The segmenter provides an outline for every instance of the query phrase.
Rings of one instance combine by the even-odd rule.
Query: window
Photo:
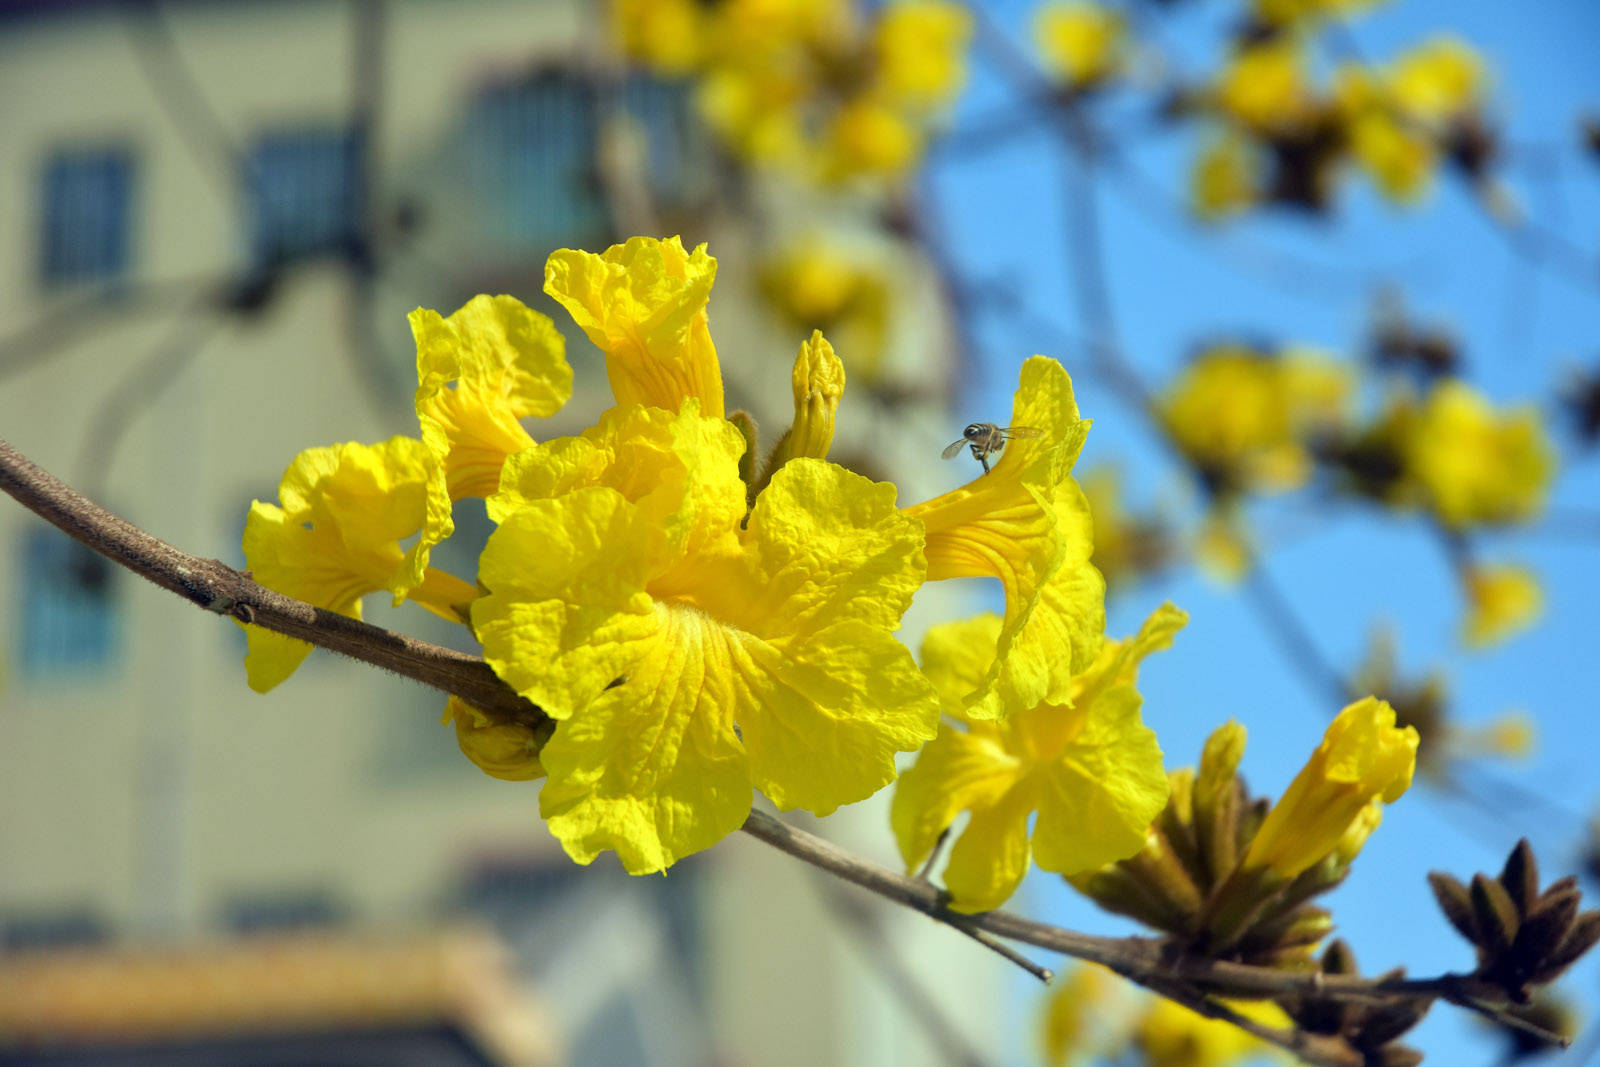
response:
[[[635,72],[629,78],[623,90],[624,107],[641,126],[645,137],[648,182],[657,210],[678,208],[688,201],[701,183],[701,169],[696,165],[705,159],[707,150],[699,123],[693,109],[690,83],[684,80],[667,82],[641,72]]]
[[[23,677],[50,677],[96,671],[108,665],[116,652],[117,610],[111,563],[53,528],[31,531],[21,542],[21,568],[22,600],[19,665]]]
[[[246,164],[245,179],[251,260],[256,267],[269,267],[302,258],[346,251],[359,234],[363,208],[362,137],[347,128],[310,128],[267,134],[258,139]]]
[[[87,281],[102,283],[117,280],[128,268],[131,240],[132,152],[124,146],[64,150],[51,157],[44,168],[42,195],[41,281],[48,287]]]
[[[593,85],[576,75],[561,71],[546,71],[489,87],[474,100],[468,123],[468,158],[473,163],[471,179],[479,188],[481,205],[488,211],[490,231],[521,245],[545,249],[567,243],[582,247],[605,234],[606,214],[595,169],[596,133]]]

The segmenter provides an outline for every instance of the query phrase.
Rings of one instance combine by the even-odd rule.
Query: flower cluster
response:
[[[1466,644],[1479,647],[1501,641],[1537,620],[1543,600],[1536,578],[1524,568],[1506,564],[1485,564],[1467,554],[1468,538],[1475,531],[1531,522],[1542,513],[1555,471],[1555,454],[1538,411],[1530,406],[1502,412],[1460,378],[1437,377],[1422,396],[1408,390],[1394,395],[1369,425],[1355,428],[1343,438],[1326,442],[1325,455],[1349,489],[1400,510],[1421,510],[1459,550],[1458,571],[1467,607],[1461,633]]]
[[[1346,419],[1353,378],[1344,366],[1318,351],[1290,347],[1274,353],[1233,343],[1210,346],[1199,353],[1157,401],[1156,408],[1166,435],[1197,476],[1206,496],[1207,515],[1195,548],[1198,559],[1226,581],[1238,578],[1248,569],[1251,552],[1241,510],[1247,495],[1278,493],[1304,485],[1313,473],[1316,444],[1337,431]]]
[[[961,5],[944,0],[896,0],[864,19],[847,0],[776,4],[755,0],[615,0],[612,8],[614,35],[624,54],[664,75],[696,78],[702,112],[727,145],[745,159],[830,182],[901,177],[921,158],[927,135],[963,83],[971,17]]]
[[[1122,651],[1102,647],[1104,584],[1090,562],[1090,517],[1071,470],[1087,431],[1060,363],[1038,356],[1024,364],[1012,418],[1041,432],[1006,449],[992,472],[926,503],[901,508],[894,490],[826,461],[846,380],[844,364],[819,331],[801,346],[794,370],[794,423],[759,463],[753,423],[726,408],[707,307],[717,265],[703,247],[687,251],[678,240],[632,239],[601,254],[562,249],[548,258],[545,288],[602,353],[615,404],[580,435],[537,441],[520,420],[555,413],[571,395],[571,372],[555,325],[510,297],[478,297],[448,317],[421,308],[410,316],[418,350],[417,438],[307,450],[289,467],[276,504],[254,504],[244,540],[248,563],[261,581],[327,609],[358,616],[363,595],[382,589],[470,628],[493,671],[530,704],[523,716],[486,711],[452,697],[445,710],[463,752],[487,773],[508,780],[544,779],[540,811],[569,854],[582,863],[611,848],[631,872],[658,871],[739,827],[757,788],[781,808],[826,813],[871,794],[896,777],[895,757],[935,737],[941,703],[970,723],[997,722],[1013,709],[1076,704],[1072,759],[1094,761],[1108,752],[1108,732],[1128,731],[1123,762],[1149,798],[1094,847],[1067,842],[1073,869],[1109,861],[1135,848],[1165,789],[1153,736],[1138,725],[1131,666],[1160,636],[1153,632]],[[1000,580],[1007,610],[984,623],[972,653],[983,656],[958,693],[949,677],[930,682],[893,634],[923,582],[979,574]],[[429,566],[430,552],[453,533],[453,502],[481,496],[495,525],[472,582]],[[263,692],[284,681],[310,646],[251,626],[248,677]],[[1082,769],[1057,781],[1053,811],[1094,826],[1106,783]],[[1062,842],[1083,828],[1058,824]]]
[[[1329,208],[1343,173],[1353,169],[1363,172],[1383,194],[1400,203],[1416,202],[1427,193],[1442,162],[1448,160],[1484,189],[1495,146],[1485,111],[1483,62],[1469,46],[1451,37],[1432,38],[1380,68],[1346,61],[1322,84],[1313,76],[1309,39],[1320,17],[1359,5],[1265,0],[1224,66],[1209,84],[1179,91],[1175,111],[1204,118],[1209,128],[1204,146],[1193,162],[1190,181],[1192,209],[1203,219],[1220,219],[1262,204],[1280,204],[1320,212]]]
[[[1416,729],[1397,726],[1394,710],[1370,696],[1341,710],[1308,761],[1275,804],[1250,798],[1238,774],[1247,739],[1243,727],[1231,721],[1207,740],[1198,769],[1172,772],[1170,798],[1149,830],[1142,849],[1133,857],[1069,878],[1073,885],[1110,911],[1125,914],[1167,933],[1190,950],[1272,966],[1301,966],[1332,926],[1328,912],[1306,902],[1340,883],[1368,837],[1381,820],[1381,804],[1394,802],[1410,786],[1418,744]]]

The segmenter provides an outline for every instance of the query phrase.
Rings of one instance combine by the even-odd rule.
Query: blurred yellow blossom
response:
[[[1226,130],[1210,137],[1195,160],[1191,170],[1189,195],[1191,210],[1202,220],[1212,221],[1236,215],[1246,210],[1259,198],[1256,151],[1251,142],[1233,130]]]
[[[1215,493],[1243,490],[1279,491],[1299,486],[1309,477],[1312,462],[1306,445],[1315,434],[1341,422],[1351,386],[1349,371],[1331,358],[1308,350],[1292,349],[1277,357],[1238,345],[1224,344],[1207,349],[1193,360],[1157,403],[1168,433]]]
[[[1152,998],[1149,1007],[1135,1025],[1135,1043],[1143,1054],[1145,1067],[1230,1067],[1270,1051],[1271,1046],[1230,1023],[1207,1018],[1176,1002],[1163,998]],[[1293,1023],[1281,1009],[1271,1002],[1230,1001],[1226,1006],[1259,1022],[1282,1029],[1293,1030]]]
[[[1091,1063],[1091,1057],[1114,1056],[1127,1042],[1127,1031],[1133,1020],[1129,1011],[1136,1005],[1125,982],[1108,969],[1097,965],[1079,964],[1055,981],[1047,997],[1041,1021],[1040,1038],[1043,1062],[1051,1067]]]
[[[758,276],[761,295],[791,329],[803,331],[821,329],[850,354],[851,370],[870,383],[880,375],[890,306],[890,280],[885,271],[818,237],[810,237],[784,249],[763,263]]]
[[[697,77],[700,106],[709,124],[731,149],[753,162],[828,182],[898,178],[919,159],[931,127],[964,84],[972,16],[963,5],[947,0],[897,0],[864,14],[846,0],[725,0],[721,3],[654,5],[633,0],[618,0],[613,7],[613,31],[624,53],[667,75]]]
[[[1098,653],[1104,629],[1104,581],[1092,565],[1092,522],[1082,492],[1070,475],[1090,425],[1079,416],[1069,375],[1057,360],[1033,355],[1022,365],[1009,424],[1041,431],[1038,436],[1010,441],[992,470],[961,487],[905,510],[925,526],[929,580],[965,577],[999,578],[1005,595],[1005,616],[997,637],[996,652],[976,689],[965,697],[965,712],[970,718],[999,719],[1011,708],[1030,708],[1047,701],[1066,701],[1073,675],[1087,667]]]
[[[1268,24],[1282,26],[1313,19],[1339,17],[1357,14],[1389,0],[1255,0],[1254,9],[1259,18]]]
[[[611,14],[612,32],[626,56],[643,62],[658,72],[669,76],[686,74],[695,69],[702,59],[706,37],[706,21],[705,6],[697,0],[612,0]]]
[[[1123,504],[1121,475],[1113,466],[1101,465],[1085,474],[1081,484],[1092,517],[1093,541],[1092,563],[1101,572],[1108,589],[1134,582],[1168,564],[1172,550],[1168,532],[1160,518],[1132,515]]]
[[[1412,120],[1435,124],[1449,122],[1480,106],[1485,79],[1485,63],[1476,51],[1462,41],[1452,37],[1436,37],[1397,57],[1389,67],[1388,82],[1398,107]]]
[[[1462,639],[1469,647],[1480,648],[1501,642],[1535,623],[1543,610],[1543,594],[1537,578],[1530,570],[1519,566],[1474,564],[1468,566],[1463,576],[1469,610],[1462,626]]]
[[[1481,394],[1459,379],[1448,379],[1436,385],[1413,415],[1396,419],[1402,435],[1399,444],[1403,469],[1415,496],[1445,524],[1453,528],[1527,521],[1541,513],[1555,466],[1555,455],[1537,410],[1529,405],[1500,414]]]
[[[1243,47],[1232,57],[1219,76],[1215,89],[1216,103],[1222,112],[1249,129],[1262,132],[1283,131],[1300,125],[1311,117],[1314,101],[1303,45],[1292,36]]]
[[[1070,874],[1101,866],[1139,851],[1148,826],[1167,800],[1168,785],[1155,735],[1140,720],[1141,699],[1135,687],[1139,662],[1149,653],[1168,646],[1187,616],[1169,604],[1156,610],[1133,639],[1106,642],[1094,664],[1073,679],[1067,701],[1014,709],[1002,723],[975,721],[964,714],[964,699],[989,673],[1002,620],[992,614],[932,628],[923,645],[923,668],[939,691],[946,714],[964,723],[965,729],[945,725],[897,785],[890,818],[907,869],[917,870],[963,810],[972,817],[953,847],[943,877],[957,911],[974,912],[996,908],[1014,892],[1028,870],[1030,853],[1041,869]]]
[[[1333,721],[1317,749],[1266,816],[1240,866],[1247,871],[1268,871],[1282,879],[1291,879],[1332,852],[1374,799],[1393,804],[1409,787],[1416,762],[1418,732],[1412,727],[1397,728],[1394,710],[1385,702],[1369,697],[1346,706]]]
[[[1124,60],[1126,31],[1122,16],[1118,12],[1087,0],[1052,0],[1040,7],[1035,17],[1035,36],[1044,69],[1055,79],[1075,89],[1081,90],[1098,86],[1117,74]]]
[[[279,505],[253,501],[245,526],[243,548],[248,569],[259,584],[318,607],[360,619],[362,596],[382,590],[404,595],[452,622],[464,622],[467,607],[478,593],[472,584],[430,567],[413,583],[399,542],[419,532],[425,519],[427,489],[434,471],[422,441],[397,436],[373,447],[356,443],[303,450],[292,462],[279,485]],[[310,643],[255,626],[246,626],[248,649],[245,662],[250,687],[265,693],[289,677],[311,651]]]
[[[972,15],[962,4],[946,0],[901,0],[884,6],[877,25],[876,38],[882,92],[909,109],[938,109],[948,104],[966,81],[966,50],[972,30]]]

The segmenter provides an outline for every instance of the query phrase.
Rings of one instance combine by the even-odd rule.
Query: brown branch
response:
[[[456,695],[483,708],[541,721],[543,713],[507,687],[481,659],[321,609],[265,588],[218,560],[200,558],[169,545],[104,509],[32,463],[8,443],[0,439],[0,488],[36,514],[94,551],[206,610],[294,637]]]
[[[756,809],[741,827],[744,832],[804,862],[959,931],[1043,978],[1050,974],[996,939],[1007,938],[1107,967],[1131,981],[1211,1017],[1223,1018],[1313,1064],[1342,1067],[1360,1064],[1345,1047],[1313,1035],[1280,1030],[1248,1020],[1215,1001],[1216,996],[1267,998],[1299,994],[1334,999],[1440,998],[1511,1026],[1507,1012],[1482,998],[1493,992],[1463,975],[1373,981],[1353,976],[1290,972],[1207,959],[1175,956],[1167,941],[1145,937],[1112,938],[1085,934],[999,911],[968,915],[950,911],[946,894],[926,882],[894,874]],[[481,659],[382,629],[273,592],[224,564],[185,553],[105,510],[38,467],[6,442],[0,439],[0,490],[94,551],[204,609],[292,636],[451,693],[485,708],[541,718],[543,714],[505,685]],[[1565,1047],[1565,1039],[1540,1032],[1540,1037]]]

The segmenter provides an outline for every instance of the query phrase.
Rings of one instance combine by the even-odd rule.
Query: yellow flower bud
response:
[[[1266,818],[1250,846],[1242,866],[1249,871],[1269,870],[1279,877],[1292,878],[1339,848],[1374,800],[1392,803],[1408,789],[1414,770],[1419,737],[1414,727],[1397,728],[1394,710],[1387,702],[1369,697],[1346,706],[1329,727],[1323,740]]]
[[[553,722],[536,728],[523,723],[500,719],[452,695],[448,700],[443,722],[453,721],[460,750],[487,774],[503,780],[520,781],[545,777],[545,771],[539,759],[540,752],[553,731]]]
[[[845,373],[843,364],[819,329],[815,330],[809,340],[802,344],[793,369],[792,382],[795,416],[787,445],[787,458],[802,457],[826,459],[833,436],[837,410],[845,388]]]

